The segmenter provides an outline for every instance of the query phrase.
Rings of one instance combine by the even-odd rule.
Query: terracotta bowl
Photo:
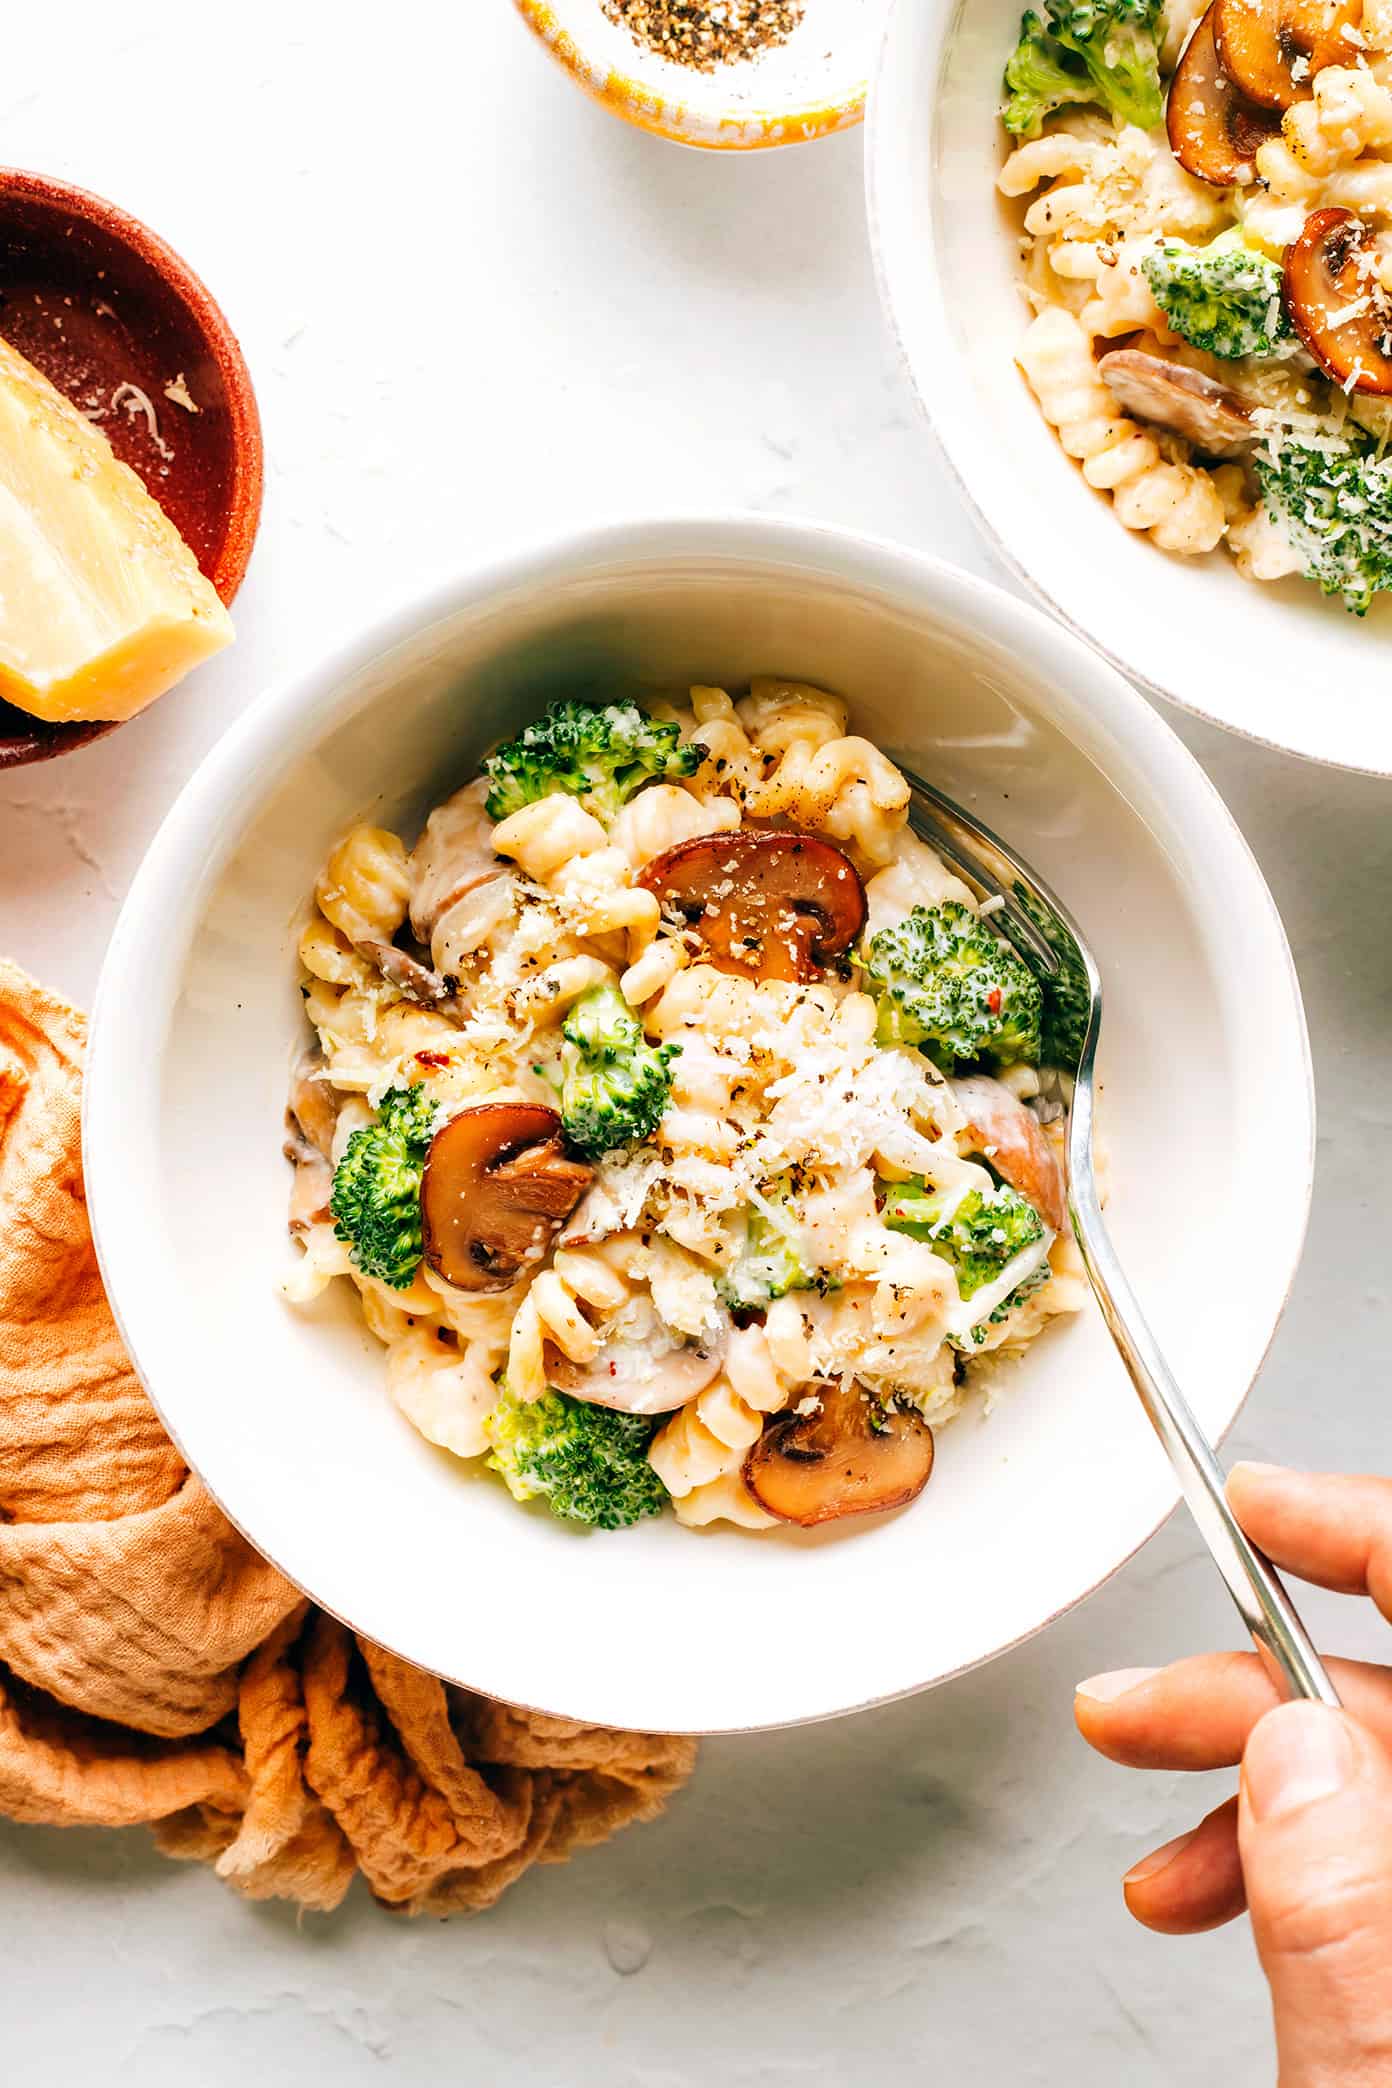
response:
[[[243,579],[259,524],[264,456],[259,416],[248,368],[229,324],[201,281],[174,251],[139,221],[94,194],[47,177],[0,169],[0,333],[103,430],[119,458],[132,467],[189,544],[224,603],[230,604]],[[52,726],[0,701],[0,770],[50,758],[111,732],[113,723],[89,722]],[[150,401],[155,425],[132,390]]]

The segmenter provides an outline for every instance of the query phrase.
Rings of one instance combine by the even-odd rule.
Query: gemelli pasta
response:
[[[398,1409],[426,1437],[572,1523],[614,1529],[670,1507],[681,1524],[761,1530],[898,1507],[927,1483],[936,1429],[957,1414],[989,1357],[1018,1352],[1084,1295],[1063,1222],[1059,1077],[1040,1062],[1043,989],[946,864],[909,829],[906,781],[828,692],[768,678],[741,696],[699,686],[678,704],[561,702],[486,760],[483,773],[432,812],[414,846],[378,827],[356,826],[330,852],[298,943],[311,1042],[292,1082],[287,1150],[295,1168],[290,1227],[301,1253],[285,1290],[302,1304],[340,1278],[355,1286]]]

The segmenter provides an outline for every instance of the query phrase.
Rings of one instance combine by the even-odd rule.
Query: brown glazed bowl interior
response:
[[[118,457],[133,468],[185,539],[225,604],[230,604],[243,579],[259,524],[264,458],[259,416],[248,368],[227,321],[201,281],[171,248],[135,218],[84,190],[39,175],[0,169],[0,333],[105,433]],[[50,725],[0,701],[0,770],[51,758],[114,730],[109,721]]]

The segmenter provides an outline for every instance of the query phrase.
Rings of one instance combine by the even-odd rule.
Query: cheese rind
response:
[[[130,468],[116,458],[107,439],[7,342],[0,338],[0,698],[49,722],[126,719],[158,697],[194,666],[233,641],[232,620],[185,542]]]

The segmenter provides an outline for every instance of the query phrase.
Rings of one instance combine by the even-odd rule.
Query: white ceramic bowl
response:
[[[1107,495],[1091,490],[1045,424],[1013,358],[1029,316],[1018,287],[1015,246],[1019,206],[1007,206],[994,191],[1003,148],[997,118],[1002,70],[1018,27],[1020,7],[1010,0],[895,0],[872,89],[867,134],[867,176],[871,230],[883,297],[922,405],[984,531],[1022,578],[1073,627],[1140,683],[1213,722],[1316,761],[1392,774],[1392,705],[1387,696],[1392,600],[1380,596],[1366,619],[1356,619],[1298,577],[1264,586],[1244,580],[1222,549],[1197,560],[1168,556],[1118,524]]]
[[[620,526],[502,559],[415,605],[252,709],[215,748],[169,815],[129,892],[99,987],[87,1087],[86,1161],[100,1260],[121,1328],[163,1418],[234,1521],[315,1598],[376,1640],[450,1679],[552,1712],[619,1725],[716,1732],[813,1719],[933,1684],[1029,1635],[1111,1574],[1174,1505],[1172,1479],[1095,1315],[1051,1330],[984,1416],[973,1410],[944,1431],[930,1492],[906,1513],[814,1534],[689,1533],[667,1517],[625,1533],[587,1536],[515,1506],[495,1482],[426,1445],[387,1398],[382,1356],[343,1286],[312,1312],[290,1310],[275,1293],[288,1257],[281,1122],[288,1066],[301,1041],[295,932],[323,854],[344,825],[365,813],[412,834],[426,809],[473,772],[483,749],[562,691],[742,681],[770,669],[844,691],[863,730],[912,758],[1019,844],[1087,925],[1108,979],[1106,1112],[1118,1245],[1204,1423],[1217,1435],[1231,1423],[1269,1342],[1298,1259],[1306,1217],[1314,1122],[1303,1015],[1282,929],[1258,870],[1215,792],[1175,736],[1118,675],[1056,623],[999,590],[909,551],[811,526],[751,518]]]
[[[514,0],[523,18],[579,85],[623,119],[682,144],[711,150],[746,151],[807,142],[862,122],[868,77],[886,0],[805,0],[798,23],[782,44],[767,47],[751,59],[721,62],[706,73],[662,56],[607,16],[599,0]]]

